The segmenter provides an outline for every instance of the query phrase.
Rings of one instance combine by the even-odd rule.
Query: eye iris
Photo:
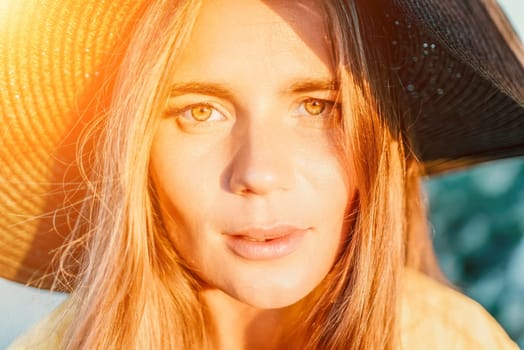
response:
[[[326,104],[325,102],[317,100],[309,100],[311,101],[306,101],[304,107],[309,114],[314,115],[318,115],[322,113],[325,110]]]
[[[212,110],[210,107],[204,106],[198,106],[191,108],[191,115],[195,120],[200,121],[205,121],[210,118],[211,114],[212,114]]]

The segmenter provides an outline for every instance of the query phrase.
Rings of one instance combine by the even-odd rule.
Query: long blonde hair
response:
[[[209,347],[208,333],[196,283],[188,272],[165,233],[158,213],[154,189],[148,175],[150,149],[154,130],[168,93],[168,75],[176,63],[177,55],[183,48],[199,10],[200,1],[151,1],[138,25],[120,70],[111,107],[98,120],[104,129],[81,218],[63,254],[63,266],[77,266],[75,285],[70,298],[69,320],[63,341],[63,348],[84,349],[154,349],[187,348],[204,349]],[[342,116],[339,129],[342,159],[355,159],[349,166],[355,169],[358,197],[349,219],[354,221],[344,250],[332,270],[316,291],[295,306],[301,321],[284,341],[289,347],[309,349],[393,349],[399,346],[399,291],[404,265],[428,272],[436,271],[420,198],[419,180],[420,166],[411,152],[402,111],[396,110],[387,89],[371,83],[385,75],[364,41],[358,10],[354,2],[335,0],[324,2],[341,89]],[[80,251],[82,258],[78,264],[71,260]]]

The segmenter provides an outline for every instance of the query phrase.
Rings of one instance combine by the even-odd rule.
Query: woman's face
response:
[[[355,190],[352,175],[345,173],[337,155],[330,121],[335,113],[335,77],[321,9],[316,1],[213,0],[204,2],[187,46],[183,50],[172,77],[172,92],[152,146],[152,175],[160,199],[162,214],[169,234],[179,254],[206,285],[253,306],[271,308],[287,306],[303,298],[321,282],[334,263],[345,232],[344,217]]]

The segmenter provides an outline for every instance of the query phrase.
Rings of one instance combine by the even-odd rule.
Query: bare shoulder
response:
[[[29,350],[33,349],[44,350],[53,350],[60,349],[61,339],[62,339],[67,317],[66,311],[68,306],[68,300],[66,300],[46,317],[41,320],[34,326],[15,340],[8,348],[7,350]]]
[[[518,346],[511,340],[502,328],[481,305],[464,295],[418,272],[411,270],[407,270],[404,282],[402,300],[402,341],[404,349],[422,348],[427,349],[457,349],[475,349],[486,350],[490,349],[511,350],[517,350]]]

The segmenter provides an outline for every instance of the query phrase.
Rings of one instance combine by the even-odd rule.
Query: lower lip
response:
[[[291,254],[297,249],[303,239],[307,229],[299,229],[288,234],[271,240],[263,241],[253,241],[240,236],[226,236],[226,243],[229,249],[235,254],[243,258],[251,260],[267,260],[280,258]]]

